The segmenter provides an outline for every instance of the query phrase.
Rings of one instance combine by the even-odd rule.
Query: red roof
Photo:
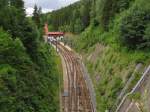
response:
[[[62,32],[49,32],[46,34],[51,35],[64,35],[64,33]]]
[[[63,36],[65,34],[62,32],[49,32],[48,29],[48,24],[46,23],[44,27],[45,33],[46,35],[55,36],[55,37],[58,36]]]

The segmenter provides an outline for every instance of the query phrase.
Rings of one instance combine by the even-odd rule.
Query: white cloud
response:
[[[28,7],[27,9],[26,7],[26,12],[27,16],[32,16],[33,14],[34,8],[30,7]],[[51,12],[53,10],[51,9],[43,8],[42,10],[42,14],[43,13]]]
[[[69,5],[77,1],[80,1],[78,0],[24,0],[25,4],[26,11],[27,15],[31,15],[32,14],[34,5],[36,4],[40,7],[42,7],[44,13],[47,12],[58,9],[65,6]]]
[[[50,9],[44,8],[42,9],[42,13],[45,13],[50,12],[54,9]]]
[[[66,6],[78,1],[80,0],[58,0],[61,5],[62,6]]]
[[[28,7],[27,9],[26,7],[26,12],[27,16],[32,16],[32,14],[34,10],[32,7]]]

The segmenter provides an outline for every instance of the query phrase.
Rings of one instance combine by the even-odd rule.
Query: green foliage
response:
[[[46,14],[48,18],[47,19],[48,22],[53,26],[53,30],[58,30],[71,32],[76,33],[80,33],[86,29],[90,24],[91,23],[96,26],[100,25],[104,30],[108,30],[109,28],[109,24],[111,21],[111,20],[115,15],[115,14],[119,13],[124,10],[129,8],[130,4],[135,0],[82,0],[78,2],[67,7],[63,8],[59,10],[54,11],[51,13]],[[75,24],[78,23],[82,23],[78,25]],[[76,29],[79,29],[79,31],[76,31]]]
[[[83,30],[89,26],[90,22],[90,13],[91,9],[90,7],[92,3],[92,1],[90,0],[84,0],[80,2],[78,2],[67,7],[65,7],[59,10],[57,10],[47,14],[47,18],[48,18],[47,20],[49,24],[53,26],[53,30],[58,30],[68,32],[72,32],[77,34],[82,32]]]
[[[39,28],[41,24],[41,17],[40,19],[42,11],[41,6],[39,9],[36,4],[34,7],[33,15],[32,18],[35,23],[38,27]]]
[[[0,9],[0,17],[1,15],[0,22],[0,26],[2,26],[4,30],[9,31],[7,32],[13,36],[11,37],[15,39],[16,37],[20,38],[20,39],[23,43],[26,48],[27,51],[34,60],[35,55],[37,51],[37,33],[35,29],[36,29],[35,26],[31,26],[28,21],[25,17],[25,13],[23,9],[23,6],[22,8],[14,4],[16,4],[20,5],[20,1],[19,4],[18,1],[11,1],[8,0],[5,5],[4,3],[2,8],[1,6]],[[12,4],[10,3],[12,2]]]
[[[71,38],[64,40],[70,44],[78,51],[83,54],[84,60],[91,75],[94,85],[96,93],[97,105],[97,112],[103,112],[107,110],[114,111],[114,105],[116,101],[118,95],[120,94],[121,90],[127,81],[130,75],[133,71],[137,63],[142,62],[144,64],[148,64],[150,55],[149,53],[150,39],[150,22],[149,24],[150,18],[150,9],[149,0],[83,0],[79,2],[59,10],[53,12],[48,14],[47,15],[48,20],[51,25],[53,30],[59,30],[67,32],[80,33],[80,34]],[[142,74],[138,74],[133,82],[132,82],[130,90],[136,83]],[[146,48],[148,51],[142,50],[138,50],[136,49]]]
[[[134,0],[97,0],[97,3],[100,4],[96,9],[98,9],[96,10],[101,12],[98,14],[98,17],[100,21],[99,21],[101,26],[105,29],[104,30],[108,31],[109,29],[109,25],[111,21],[111,20],[115,15],[116,14],[128,8],[129,8],[130,2]]]
[[[147,25],[144,33],[145,34],[144,37],[145,41],[146,39],[146,44],[149,48],[150,46],[150,23],[148,24]]]
[[[133,98],[133,100],[138,101],[141,99],[141,94],[138,92],[132,94],[128,97],[132,100]]]
[[[80,14],[81,12],[80,16],[81,14],[81,18],[83,25],[83,27],[84,29],[88,27],[90,23],[90,13],[91,9],[90,9],[92,2],[91,0],[82,0],[81,3]]]
[[[64,26],[69,26],[70,28],[71,23],[74,23],[74,18],[78,18],[79,17],[79,13],[77,13],[73,10],[78,9],[79,9],[79,6],[77,2],[75,5],[71,5],[68,7],[66,7],[56,11],[51,12],[53,13],[47,14],[47,16],[48,20],[47,18],[48,23],[52,25],[53,26],[53,30],[59,30],[60,26],[62,31],[63,30],[64,30],[66,29],[62,29],[62,27],[63,28],[67,28]]]
[[[77,19],[74,24],[74,32],[76,33],[80,33],[83,29],[83,28],[82,24],[81,19]]]
[[[58,101],[59,103],[58,94],[58,82],[58,74],[56,64],[53,60],[55,60],[56,59],[52,59],[53,55],[53,50],[48,46],[42,45],[39,50],[39,54],[38,58],[39,62],[36,63],[39,65],[35,65],[30,58],[27,53],[26,53],[22,43],[19,39],[12,40],[12,38],[6,33],[1,30],[0,31],[0,64],[1,62],[0,69],[0,103],[1,111],[6,112],[10,112],[10,111],[14,112],[18,111],[27,112],[25,111],[34,112],[53,111],[58,111]],[[49,53],[49,50],[51,50],[51,53]]]
[[[24,2],[21,0],[9,0],[10,4],[10,5],[14,6],[18,9],[25,10],[23,9],[24,5]]]
[[[110,7],[108,7],[109,4],[102,5],[102,3],[107,2],[104,0],[92,0],[96,2],[96,9],[92,12],[91,19],[91,25],[83,32],[72,40],[72,42],[69,41],[68,43],[73,43],[75,49],[79,52],[83,54],[83,59],[85,62],[95,87],[97,103],[97,112],[103,112],[106,110],[115,111],[115,104],[117,97],[120,93],[122,89],[129,77],[128,77],[133,71],[137,63],[141,62],[145,65],[149,62],[148,60],[150,56],[148,49],[146,53],[144,50],[129,50],[129,48],[125,48],[128,46],[127,43],[124,47],[120,41],[124,38],[122,34],[121,28],[129,32],[124,32],[124,35],[129,36],[134,32],[130,32],[132,27],[135,32],[135,36],[139,33],[143,33],[143,39],[147,41],[142,46],[146,44],[146,48],[149,48],[149,21],[149,12],[149,8],[148,1],[138,0],[125,0],[111,1]],[[141,76],[141,74],[137,74],[134,80],[129,88],[128,93],[132,88],[137,82]],[[102,25],[102,17],[107,24]],[[122,23],[127,23],[131,27],[126,27],[126,24]],[[144,26],[145,28],[137,29],[141,26]],[[108,29],[106,33],[104,26]],[[137,44],[138,49],[141,45]],[[106,9],[104,10],[104,5]],[[147,20],[145,17],[146,14]],[[92,6],[92,10],[94,9]]]
[[[136,7],[135,8],[130,10],[126,15],[127,16],[123,17],[122,22],[120,28],[121,36],[120,34],[121,40],[126,46],[127,46],[132,49],[137,49],[144,48],[149,46],[149,39],[150,35],[147,32],[148,28],[148,24],[150,24],[150,14],[149,12],[150,10],[146,10]]]
[[[58,79],[59,75],[58,68],[56,62],[56,57],[55,53],[52,48],[48,45],[43,43],[40,39],[42,34],[36,27],[33,22],[25,17],[23,2],[22,0],[0,0],[0,27],[2,27],[0,30],[0,108],[2,112],[59,112],[59,83]]]

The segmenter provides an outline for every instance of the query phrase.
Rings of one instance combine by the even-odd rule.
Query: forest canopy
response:
[[[56,61],[56,57],[54,52],[52,48],[47,44],[42,41],[42,33],[39,28],[37,24],[30,19],[26,17],[24,6],[24,2],[21,0],[0,0],[0,111],[3,112],[59,112],[59,91],[58,87],[59,87],[58,81],[59,73],[57,69]]]
[[[150,4],[149,0],[82,0],[78,2],[76,2],[76,3],[64,8],[52,12],[45,15],[47,21],[50,25],[50,29],[53,30],[58,30],[67,32],[71,32],[76,34],[80,34],[81,33],[90,27],[90,26],[99,27],[100,33],[103,29],[103,32],[108,32],[112,29],[112,25],[115,25],[116,21],[116,15],[121,16],[119,21],[120,27],[117,29],[120,36],[117,38],[120,43],[130,49],[144,49],[149,47],[149,40],[150,36],[148,32],[149,32],[150,16],[149,17],[150,8]],[[145,6],[143,5],[146,4]]]

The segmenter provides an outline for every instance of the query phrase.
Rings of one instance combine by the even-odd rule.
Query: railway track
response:
[[[59,51],[62,56],[64,60],[66,65],[66,69],[67,79],[64,80],[66,80],[68,85],[65,85],[62,95],[62,108],[63,112],[95,112],[93,107],[90,95],[89,90],[86,84],[81,67],[78,61],[78,57],[71,51],[69,50],[64,46],[60,44],[57,45]]]

